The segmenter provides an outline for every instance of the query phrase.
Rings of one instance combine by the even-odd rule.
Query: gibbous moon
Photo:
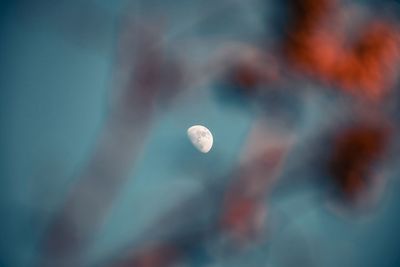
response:
[[[201,152],[204,153],[208,153],[211,149],[213,145],[213,137],[210,131],[205,127],[201,125],[195,125],[189,128],[188,127],[187,133],[188,137],[193,145]]]

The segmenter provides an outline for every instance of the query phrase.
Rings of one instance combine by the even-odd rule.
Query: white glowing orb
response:
[[[187,134],[189,139],[196,149],[203,153],[208,153],[211,149],[213,145],[213,137],[209,129],[201,125],[194,125],[187,130]]]

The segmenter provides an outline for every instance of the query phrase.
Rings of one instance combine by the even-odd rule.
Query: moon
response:
[[[195,125],[188,128],[187,133],[189,139],[196,149],[203,153],[208,153],[211,149],[213,145],[213,137],[209,129],[208,130],[205,126],[199,125]]]

